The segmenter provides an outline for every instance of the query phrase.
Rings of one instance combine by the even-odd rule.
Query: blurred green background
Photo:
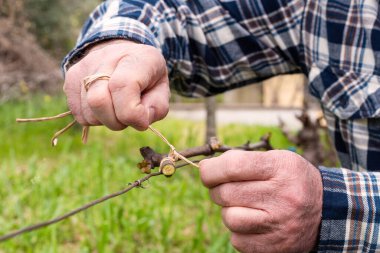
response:
[[[73,129],[61,137],[56,148],[50,146],[51,135],[71,120],[65,119],[44,123],[16,124],[15,118],[58,114],[66,109],[65,101],[61,96],[36,95],[20,100],[7,102],[0,107],[0,172],[0,234],[28,225],[54,217],[102,196],[119,190],[143,176],[136,165],[140,161],[139,148],[147,145],[161,152],[167,152],[169,148],[150,132],[138,132],[132,129],[128,129],[122,132],[112,132],[100,127],[91,128],[89,143],[83,146],[80,141],[80,128]],[[144,184],[145,189],[135,189],[123,196],[118,197],[60,223],[13,239],[0,245],[0,252],[234,252],[229,243],[229,234],[222,224],[219,208],[210,202],[207,189],[202,186],[197,169],[188,166],[178,170],[172,178],[157,177]],[[179,149],[200,145],[204,142],[204,124],[168,119],[154,125]],[[231,145],[240,145],[249,140],[256,141],[270,130],[273,134],[273,145],[278,148],[286,148],[291,144],[287,142],[278,129],[253,126],[228,125],[219,128],[220,138],[224,143]]]
[[[88,15],[102,0],[83,0],[79,1],[75,0],[15,0],[9,1],[5,0],[1,7],[3,16],[8,16],[9,12],[13,12],[17,19],[15,23],[19,26],[25,27],[27,31],[31,32],[36,38],[39,45],[59,60],[74,46],[78,34],[84,21],[88,16]]]

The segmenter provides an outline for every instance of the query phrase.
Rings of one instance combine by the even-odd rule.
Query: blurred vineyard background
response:
[[[66,124],[68,120],[60,120],[55,122],[18,125],[14,122],[16,117],[34,117],[59,114],[67,109],[62,91],[63,80],[59,62],[74,45],[82,24],[94,7],[102,1],[92,0],[0,0],[0,234],[62,214],[89,201],[120,189],[142,176],[135,164],[141,160],[138,151],[140,147],[151,146],[162,152],[167,152],[167,148],[153,134],[136,132],[132,129],[116,133],[100,127],[92,128],[89,145],[81,145],[79,127],[62,137],[57,148],[50,148],[50,138],[52,134]],[[207,190],[201,186],[198,172],[190,167],[183,168],[171,179],[155,178],[145,185],[146,189],[139,189],[103,204],[60,224],[16,238],[0,245],[0,253],[17,252],[234,252],[229,243],[229,234],[221,222],[220,209],[210,202]],[[178,149],[204,144],[206,129],[214,124],[213,134],[217,134],[220,140],[229,145],[240,145],[249,140],[255,142],[268,132],[272,132],[272,143],[275,148],[296,150],[302,153],[302,149],[289,141],[279,127],[279,116],[292,126],[296,114],[301,112],[305,99],[305,78],[300,75],[289,75],[270,79],[261,84],[250,86],[218,96],[207,104],[214,118],[208,126],[205,122],[206,112],[202,99],[187,99],[173,95],[171,112],[168,119],[156,125]],[[314,105],[310,106],[316,119],[320,110]],[[298,127],[291,130],[303,128],[299,121]]]
[[[91,0],[84,0],[80,1],[70,0],[0,0],[0,103],[15,98],[19,98],[26,94],[37,90],[50,93],[55,93],[61,90],[62,82],[62,76],[59,66],[61,60],[64,56],[75,44],[76,38],[84,21],[92,9],[101,1]]]

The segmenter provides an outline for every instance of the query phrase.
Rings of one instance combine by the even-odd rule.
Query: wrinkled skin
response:
[[[287,151],[273,150],[275,151],[261,152],[230,151],[216,158],[205,160],[200,163],[200,171],[202,180],[205,186],[209,188],[211,198],[214,202],[222,207],[222,215],[225,226],[232,232],[231,242],[236,249],[242,252],[268,253],[273,252],[309,252],[315,246],[319,233],[319,226],[321,221],[322,203],[322,182],[320,172],[308,162],[297,154]]]
[[[80,124],[88,126],[95,125],[104,125],[112,130],[121,130],[130,125],[139,130],[145,130],[152,123],[165,117],[168,113],[170,92],[166,63],[160,51],[153,47],[123,40],[115,40],[102,43],[92,48],[87,55],[67,71],[64,88],[67,98],[68,105],[75,118]],[[81,82],[85,77],[97,73],[102,73],[111,76],[110,80],[98,80],[91,85],[87,92]]]

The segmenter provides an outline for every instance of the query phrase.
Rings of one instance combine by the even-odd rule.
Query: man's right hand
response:
[[[166,63],[160,51],[153,47],[124,40],[114,40],[112,41],[104,42],[92,48],[87,55],[67,71],[64,87],[69,107],[77,121],[82,125],[88,126],[95,125],[104,125],[112,130],[121,130],[130,125],[139,130],[146,130],[151,123],[162,119],[168,114],[170,91]],[[87,92],[82,83],[84,78],[98,73],[106,74],[112,77],[108,80],[98,80],[91,84]]]

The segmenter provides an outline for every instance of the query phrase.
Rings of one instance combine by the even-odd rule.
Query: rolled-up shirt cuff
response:
[[[97,43],[108,40],[115,39],[124,39],[147,45],[153,46],[159,49],[160,47],[159,43],[152,32],[146,25],[136,20],[130,18],[124,17],[116,17],[107,19],[97,24],[80,39],[74,49],[66,56],[62,62],[62,69],[65,74],[68,68],[74,64],[86,54],[87,50]]]
[[[349,207],[344,171],[344,169],[319,167],[322,176],[323,186],[323,206],[319,240],[317,248],[318,252],[345,252],[344,248],[346,244],[346,230]]]

